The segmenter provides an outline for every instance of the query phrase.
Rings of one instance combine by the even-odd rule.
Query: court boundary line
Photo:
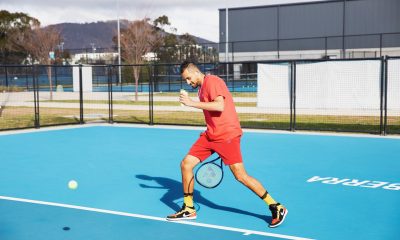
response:
[[[83,125],[59,126],[55,126],[45,127],[38,129],[33,129],[13,130],[0,132],[0,136],[5,135],[9,135],[40,132],[52,131],[70,129],[74,129],[96,127],[121,127],[136,128],[159,129],[165,129],[188,130],[198,130],[203,131],[207,128],[204,126],[190,126],[168,125],[150,125],[130,123],[115,123],[111,124],[107,123],[88,123]],[[383,136],[364,133],[352,133],[342,132],[338,133],[330,132],[324,132],[304,131],[296,132],[282,130],[262,129],[254,129],[244,128],[242,132],[257,133],[279,134],[301,136],[301,135],[310,136],[318,136],[351,137],[359,138],[386,139],[393,139],[397,140],[400,139],[400,136],[394,135],[389,135]]]
[[[9,201],[29,203],[33,204],[50,206],[57,207],[87,211],[108,214],[128,217],[159,221],[164,222],[202,227],[215,229],[241,233],[244,235],[255,235],[285,239],[294,240],[313,240],[308,238],[266,232],[252,230],[239,228],[216,225],[190,221],[168,221],[164,218],[146,215],[130,213],[103,209],[87,207],[82,206],[59,203],[28,199],[3,196],[0,195],[0,200],[5,200]]]

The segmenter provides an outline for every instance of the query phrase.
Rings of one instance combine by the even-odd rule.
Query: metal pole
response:
[[[82,65],[79,65],[79,86],[80,102],[80,124],[83,124],[84,123],[83,112],[83,84],[82,79],[83,81],[82,76]]]
[[[297,80],[296,75],[296,61],[294,61],[293,64],[293,130],[291,131],[295,131],[296,129],[296,84]]]
[[[277,11],[277,58],[280,59],[280,26],[279,28],[280,20],[279,22],[280,18],[280,7],[278,4]]]
[[[36,65],[32,66],[33,82],[34,100],[35,121],[35,128],[40,128],[40,121],[39,104],[39,95],[38,97],[39,91],[38,84],[36,74]]]
[[[384,133],[383,120],[384,112],[383,114],[384,108],[383,110],[384,102],[384,69],[385,71],[384,64],[384,58],[381,58],[380,71],[380,135],[383,135]]]
[[[149,81],[149,125],[154,125],[154,112],[153,103],[154,105],[153,94],[154,90],[153,86],[154,81],[153,76],[154,78],[154,72],[155,72],[153,68],[154,67],[153,65],[149,65],[149,72],[150,76]]]
[[[120,32],[120,26],[119,9],[119,0],[117,0],[117,22],[118,38],[118,65],[119,81],[120,86],[122,82],[121,77],[121,49]]]
[[[109,123],[113,123],[113,98],[112,93],[113,95],[112,82],[112,67],[110,64],[108,67],[108,86],[109,104]]]
[[[345,17],[346,13],[345,15],[346,9],[346,0],[343,0],[343,21],[342,42],[342,46],[343,58],[346,58],[346,54],[345,39],[345,33],[346,35],[345,28],[346,19]]]
[[[382,45],[383,47],[382,42],[382,34],[380,34],[380,57],[382,57]]]
[[[206,61],[206,55],[207,47],[206,49],[203,45],[202,47],[203,55],[203,63],[207,62]]]
[[[327,51],[328,47],[327,42],[327,37],[325,37],[325,58],[329,57],[328,56]]]
[[[384,61],[384,70],[385,68],[384,75],[384,83],[385,87],[384,96],[384,123],[383,134],[386,135],[387,133],[387,110],[388,86],[388,61],[387,56],[385,56]]]
[[[8,81],[8,71],[7,66],[3,67],[5,68],[5,82],[7,88],[9,84]]]
[[[168,73],[168,91],[171,92],[171,73],[170,68],[171,70],[171,65],[167,65]]]
[[[29,91],[28,75],[28,68],[26,65],[25,69],[25,73],[26,85],[26,90]]]
[[[226,12],[225,21],[226,21],[225,28],[225,62],[228,63],[229,61],[229,21],[228,12],[228,8],[226,8]],[[230,65],[226,64],[226,81],[228,81],[229,75],[229,66]]]
[[[53,65],[52,67],[54,68],[55,77],[55,81],[56,89],[57,89],[58,82],[57,75],[57,65]]]
[[[293,91],[294,86],[293,71],[294,71],[293,64],[295,63],[291,62],[290,63],[290,127],[290,131],[293,131],[293,97],[294,89]]]

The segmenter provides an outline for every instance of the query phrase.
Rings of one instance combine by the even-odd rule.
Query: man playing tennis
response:
[[[206,159],[215,152],[222,158],[224,164],[228,165],[237,180],[251,190],[267,203],[272,214],[272,220],[268,227],[277,227],[283,222],[288,212],[284,206],[274,200],[259,181],[247,174],[243,165],[240,147],[240,140],[242,135],[242,131],[231,94],[223,80],[216,75],[204,75],[194,63],[185,61],[181,66],[181,75],[184,80],[194,88],[199,88],[198,93],[200,102],[194,101],[186,94],[181,93],[179,101],[186,106],[202,109],[204,114],[207,127],[207,130],[201,134],[199,138],[193,145],[181,163],[181,169],[184,198],[184,202],[181,210],[174,214],[167,216],[167,220],[196,219],[196,213],[193,202],[194,179],[193,170],[195,166]]]

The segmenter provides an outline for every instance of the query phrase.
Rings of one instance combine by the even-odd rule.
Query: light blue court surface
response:
[[[200,130],[128,127],[124,126],[92,126],[85,127],[0,135],[0,239],[5,240],[39,239],[43,240],[66,239],[82,240],[91,239],[220,239],[235,240],[280,239],[400,239],[400,139],[392,138],[313,135],[260,132],[245,132],[242,141],[242,152],[248,173],[261,181],[275,198],[284,204],[290,210],[285,223],[276,229],[267,228],[267,223],[271,217],[266,205],[250,191],[238,183],[226,167],[224,181],[216,189],[210,190],[197,186],[194,195],[198,212],[198,220],[179,223],[166,222],[163,217],[176,211],[182,203],[179,162],[199,135]],[[79,182],[78,190],[69,190],[67,184],[72,178]]]

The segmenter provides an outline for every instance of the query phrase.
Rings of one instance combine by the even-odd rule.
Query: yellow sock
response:
[[[185,205],[189,207],[193,207],[193,194],[184,194],[184,201]]]
[[[278,203],[269,195],[269,194],[266,190],[266,192],[261,198],[269,205]]]

